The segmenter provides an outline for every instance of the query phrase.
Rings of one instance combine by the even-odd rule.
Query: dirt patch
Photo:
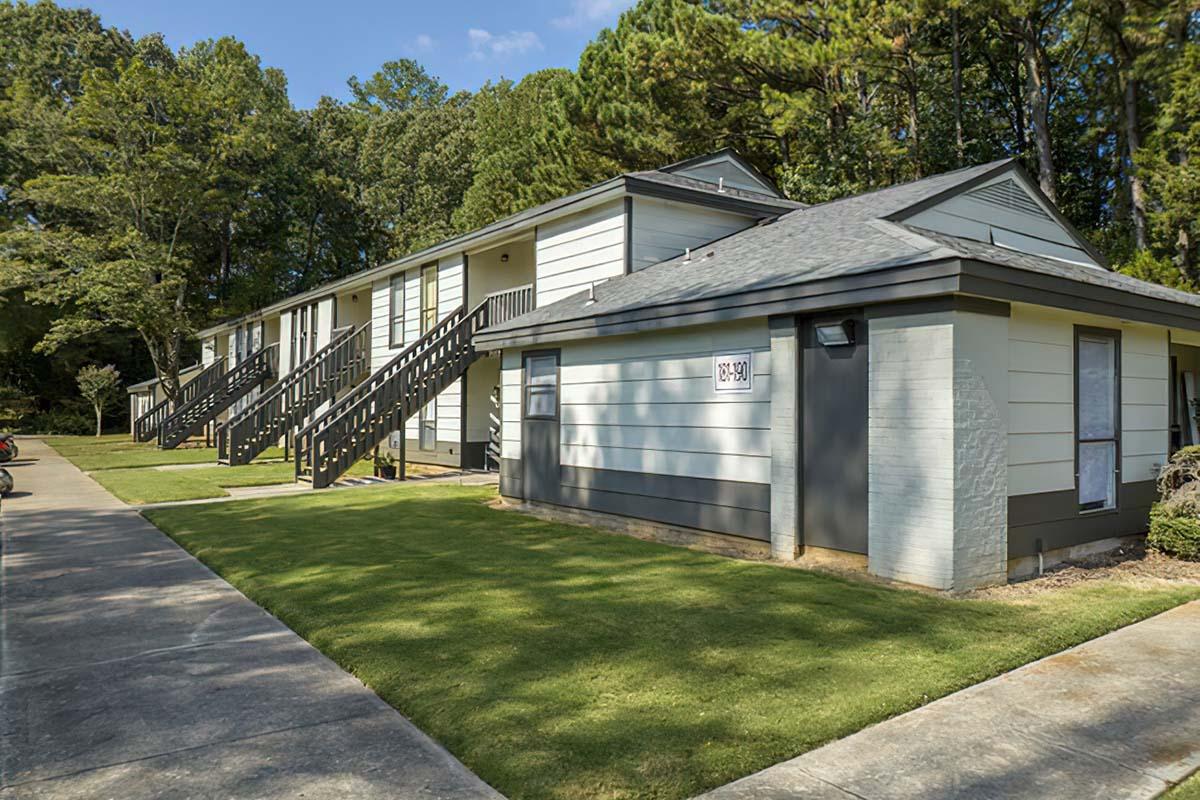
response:
[[[1008,599],[1066,587],[1089,581],[1104,580],[1121,580],[1145,584],[1154,583],[1177,583],[1200,584],[1200,562],[1183,561],[1147,548],[1142,542],[1133,545],[1056,564],[1042,575],[1004,586],[978,590],[963,595],[968,598],[991,599]]]

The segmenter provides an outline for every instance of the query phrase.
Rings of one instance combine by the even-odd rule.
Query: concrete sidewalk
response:
[[[864,800],[921,798],[1093,800],[1097,798],[1153,798],[1200,767],[1200,600],[977,685],[705,794],[704,800],[772,800],[793,799]]]
[[[500,796],[373,693],[181,549],[151,525],[39,441],[21,441],[23,461],[11,466],[18,492],[3,503],[0,582],[0,798],[350,798],[496,798]]]

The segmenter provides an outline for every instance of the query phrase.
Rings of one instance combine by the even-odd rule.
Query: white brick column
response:
[[[770,399],[771,447],[770,541],[772,558],[785,560],[796,559],[799,550],[800,490],[799,442],[798,423],[799,355],[798,329],[794,317],[770,318],[770,366],[771,376]]]
[[[1007,529],[1007,446],[1008,358],[1007,317],[952,310],[876,319],[870,320],[868,561],[870,571],[883,577],[944,589],[962,589],[1002,582],[1006,575]]]

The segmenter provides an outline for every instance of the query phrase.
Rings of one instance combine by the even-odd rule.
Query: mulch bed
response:
[[[1176,582],[1200,584],[1200,562],[1190,562],[1168,556],[1146,547],[1144,543],[1140,542],[1130,546],[1060,563],[1048,568],[1043,575],[1007,585],[971,592],[968,596],[983,599],[1002,599],[1057,589],[1088,581],[1114,579],[1141,582]]]

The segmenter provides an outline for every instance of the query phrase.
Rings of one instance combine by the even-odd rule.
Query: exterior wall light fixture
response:
[[[853,320],[844,320],[839,322],[821,323],[814,326],[818,342],[823,346],[830,347],[853,345],[855,341]]]

